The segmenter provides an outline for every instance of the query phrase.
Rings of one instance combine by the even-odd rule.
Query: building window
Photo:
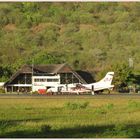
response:
[[[46,82],[46,79],[40,79],[40,82]]]
[[[34,79],[34,82],[59,82],[59,79],[40,79],[36,78],[38,79]]]
[[[47,79],[47,82],[59,82],[59,79]]]
[[[34,79],[34,82],[41,82],[39,80],[41,79]]]
[[[46,82],[48,80],[44,79],[34,79],[35,82]]]
[[[61,75],[61,79],[60,83],[63,84],[68,84],[75,83],[79,83],[79,79],[75,77],[76,76],[72,73],[62,73]]]

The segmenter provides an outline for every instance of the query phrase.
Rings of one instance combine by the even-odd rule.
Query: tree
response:
[[[127,87],[131,84],[134,83],[134,77],[133,73],[132,68],[130,68],[127,64],[123,63],[121,64],[115,64],[113,67],[115,74],[113,82],[114,80],[114,84],[116,88],[116,90],[118,90],[123,87]]]
[[[0,81],[5,82],[9,79],[8,78],[12,75],[12,70],[10,66],[6,65],[4,66],[0,66]]]

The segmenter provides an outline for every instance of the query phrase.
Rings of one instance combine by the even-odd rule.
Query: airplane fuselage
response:
[[[98,82],[89,84],[83,84],[79,83],[69,84],[60,84],[49,89],[48,88],[48,92],[71,92],[75,93],[88,92],[92,92],[101,91],[106,89],[111,90],[113,89],[114,85],[111,85],[114,73],[115,72],[108,72],[104,78]]]

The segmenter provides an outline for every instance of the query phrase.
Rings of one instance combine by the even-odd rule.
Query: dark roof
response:
[[[50,73],[54,73],[69,72],[73,70],[66,64],[50,64],[48,65],[36,65],[32,68],[35,70],[39,71],[40,72]]]
[[[94,78],[96,77],[94,76],[92,76],[90,72],[86,71],[82,71],[80,70],[75,72],[79,73],[77,74],[80,75],[88,84],[96,82]]]
[[[64,63],[65,64],[55,64],[39,65],[25,65],[19,69],[16,73],[12,75],[9,81],[4,84],[6,85],[15,79],[19,74],[24,73],[29,73],[31,74],[33,72],[46,73],[51,74],[62,73],[66,73],[71,72],[79,79],[81,79],[79,80],[83,82],[81,83],[86,83],[86,82],[83,78],[70,68],[70,66],[68,66],[68,65]]]
[[[32,68],[35,72],[36,71],[47,73],[56,73],[60,72],[58,73],[65,72],[69,72],[73,70],[66,64],[48,64],[46,65],[32,65],[34,66],[30,65],[25,65],[22,67],[21,68],[18,72],[23,73],[32,73]]]

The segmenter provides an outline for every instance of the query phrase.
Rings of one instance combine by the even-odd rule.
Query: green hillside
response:
[[[140,3],[136,2],[119,3],[113,2],[82,3],[78,2],[56,3],[50,2],[28,3],[0,3],[0,59],[1,81],[5,80],[23,64],[31,64],[33,60],[35,64],[62,63],[68,63],[72,68],[77,69],[86,70],[93,73],[97,73],[96,80],[100,79],[105,72],[109,70],[115,70],[116,66],[128,65],[129,58],[133,58],[134,65],[132,69],[133,73],[140,74],[140,65],[139,61],[140,51]]]

